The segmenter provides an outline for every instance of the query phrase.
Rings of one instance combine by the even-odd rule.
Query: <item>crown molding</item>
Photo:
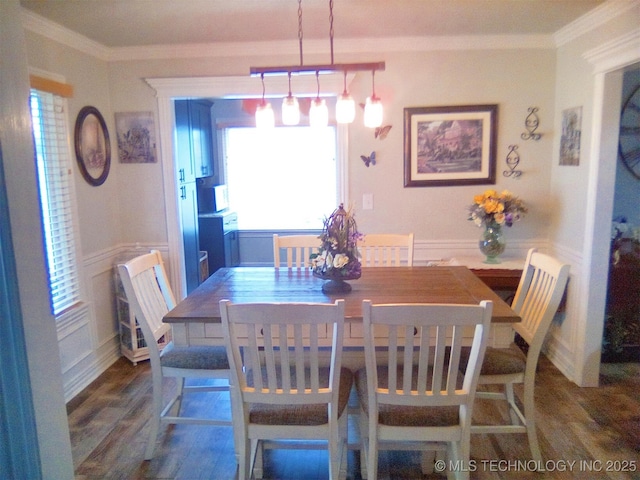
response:
[[[561,29],[556,32],[553,36],[555,42],[555,46],[559,47],[599,27],[634,8],[636,9],[640,8],[640,0],[608,0],[608,1],[592,10]]]
[[[104,61],[110,60],[111,49],[103,45],[47,19],[22,7],[21,14],[23,28],[37,34],[58,42],[64,45]]]
[[[581,56],[594,66],[594,73],[600,73],[612,71],[637,62],[640,60],[640,28],[614,39],[586,52]]]
[[[299,53],[298,41],[240,42],[230,42],[203,44],[159,45],[132,47],[107,47],[30,11],[22,7],[22,22],[24,28],[37,34],[105,61],[124,61],[187,58],[220,58],[270,56],[275,52],[283,56],[291,55],[297,57]],[[387,52],[409,52],[432,51],[516,49],[554,49],[553,37],[549,35],[488,35],[486,36],[454,36],[359,38],[335,40],[336,49],[344,54],[358,54],[374,52],[378,55]],[[309,39],[304,42],[304,53],[308,55],[329,55],[329,48],[326,40]]]
[[[335,49],[343,54],[373,53],[382,54],[390,52],[411,52],[444,50],[449,51],[453,50],[538,49],[550,49],[554,48],[552,35],[502,35],[491,36],[401,37],[379,38],[363,38],[335,40]],[[223,58],[257,56],[272,56],[274,51],[283,56],[290,55],[296,57],[300,54],[297,41],[272,41],[268,42],[245,42],[204,44],[162,45],[143,47],[124,47],[111,49],[110,61],[125,61],[155,59],[219,57]],[[329,55],[327,40],[306,40],[304,44],[304,53],[308,55]]]

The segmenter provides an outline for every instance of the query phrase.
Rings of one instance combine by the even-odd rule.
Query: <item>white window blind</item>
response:
[[[46,246],[47,261],[53,314],[58,316],[80,300],[78,267],[76,257],[76,250],[73,193],[71,171],[71,160],[68,141],[66,109],[66,100],[60,96],[38,90],[32,89],[30,101],[36,154],[40,199],[42,208],[43,224]]]

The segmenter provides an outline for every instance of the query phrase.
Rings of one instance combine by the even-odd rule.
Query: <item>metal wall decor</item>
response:
[[[505,177],[511,177],[518,178],[522,174],[522,170],[516,170],[517,167],[520,161],[520,157],[517,151],[518,145],[509,145],[509,151],[506,157],[506,162],[509,169],[502,172]]]
[[[535,133],[539,125],[539,119],[537,115],[538,107],[531,107],[527,109],[529,113],[525,119],[525,127],[527,131],[522,133],[520,137],[524,140],[540,140],[542,135],[538,133]]]

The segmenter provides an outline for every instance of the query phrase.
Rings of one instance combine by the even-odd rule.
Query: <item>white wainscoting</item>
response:
[[[481,261],[483,257],[479,251],[477,238],[466,240],[454,240],[434,241],[415,239],[414,244],[414,266],[427,265],[433,262],[449,260],[453,258],[466,257],[476,257]],[[279,232],[275,231],[239,231],[241,265],[251,267],[273,265],[273,258],[272,241],[273,233],[277,233],[282,235],[308,233],[308,231]],[[525,259],[528,249],[535,247],[543,251],[547,249],[548,241],[541,239],[531,239],[526,241],[520,240],[510,241],[504,254],[504,259]]]
[[[82,294],[85,301],[76,308],[72,309],[60,318],[57,324],[59,348],[63,378],[65,401],[69,401],[85,388],[120,357],[119,339],[114,292],[114,269],[116,264],[153,249],[159,249],[166,257],[167,245],[132,244],[119,246],[94,253],[84,258],[82,266],[83,289]]]
[[[566,377],[575,382],[576,378],[576,358],[579,341],[578,335],[579,325],[586,318],[583,314],[579,300],[583,286],[581,281],[583,266],[583,257],[579,251],[569,249],[560,245],[555,244],[550,246],[550,254],[562,261],[571,265],[567,290],[566,305],[565,310],[557,314],[550,328],[543,351],[552,362]]]

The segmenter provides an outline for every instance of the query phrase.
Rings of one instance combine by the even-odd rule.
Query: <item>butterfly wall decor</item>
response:
[[[366,167],[368,167],[371,165],[375,165],[376,163],[376,155],[374,150],[373,152],[371,152],[370,156],[361,155],[361,159],[362,159]]]
[[[375,128],[375,132],[374,135],[376,139],[384,140],[387,136],[392,127],[391,125],[385,125],[387,126],[383,126]]]

